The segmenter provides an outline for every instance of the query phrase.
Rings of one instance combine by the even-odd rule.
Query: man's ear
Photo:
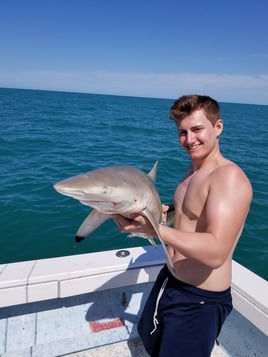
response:
[[[218,119],[215,125],[215,128],[217,133],[217,137],[218,139],[221,134],[223,130],[224,124],[223,125],[223,121],[222,119]]]

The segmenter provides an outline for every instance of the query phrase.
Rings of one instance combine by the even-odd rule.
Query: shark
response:
[[[77,243],[83,240],[107,220],[118,214],[130,219],[132,214],[140,214],[147,218],[151,224],[155,232],[155,237],[149,237],[143,234],[131,233],[130,236],[137,236],[148,239],[152,245],[157,246],[153,239],[158,238],[166,255],[169,266],[174,272],[174,267],[160,234],[159,229],[159,224],[163,222],[162,205],[160,197],[155,184],[158,165],[157,160],[148,174],[137,168],[130,166],[112,166],[100,168],[75,176],[68,178],[53,185],[54,189],[60,194],[71,197],[77,200],[82,204],[90,207],[93,209],[80,226],[76,234],[75,239]],[[164,224],[171,224],[173,218],[174,212],[170,211]]]

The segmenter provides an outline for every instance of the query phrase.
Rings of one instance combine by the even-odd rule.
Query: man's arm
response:
[[[205,227],[202,227],[202,232],[184,232],[164,226],[159,227],[161,236],[164,242],[171,246],[187,258],[191,259],[213,268],[217,268],[222,265],[233,250],[241,233],[249,208],[252,197],[252,189],[250,183],[244,173],[236,165],[226,165],[216,170],[213,176],[208,195],[202,214],[205,221]]]
[[[224,263],[233,250],[241,233],[249,208],[252,197],[252,189],[250,183],[244,173],[236,165],[227,165],[216,170],[210,186],[208,197],[202,212],[203,218],[205,225],[200,232],[186,232],[163,225],[159,224],[159,230],[163,241],[186,257],[195,261],[199,262],[212,268],[218,268]],[[122,232],[141,232],[154,237],[154,231],[149,223],[143,216],[137,215],[130,221],[119,218],[118,224]]]

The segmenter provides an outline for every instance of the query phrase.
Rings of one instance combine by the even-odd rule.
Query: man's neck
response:
[[[221,154],[219,150],[218,150],[211,152],[209,155],[201,160],[192,160],[192,169],[193,173],[201,169],[207,169],[205,168],[215,167],[218,163],[223,157]]]

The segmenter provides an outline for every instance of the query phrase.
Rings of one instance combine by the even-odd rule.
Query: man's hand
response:
[[[155,232],[151,224],[147,218],[139,214],[132,214],[129,219],[120,215],[113,215],[113,218],[118,227],[119,231],[123,233],[129,232],[134,233],[140,233],[144,234],[149,237],[153,237],[152,238],[156,236]]]
[[[170,225],[169,219],[167,218],[172,218],[174,217],[174,213],[175,209],[173,204],[167,204],[169,205],[163,204],[162,205],[162,217],[161,224],[166,225]],[[172,214],[173,212],[173,216]],[[172,220],[173,222],[173,219]]]

